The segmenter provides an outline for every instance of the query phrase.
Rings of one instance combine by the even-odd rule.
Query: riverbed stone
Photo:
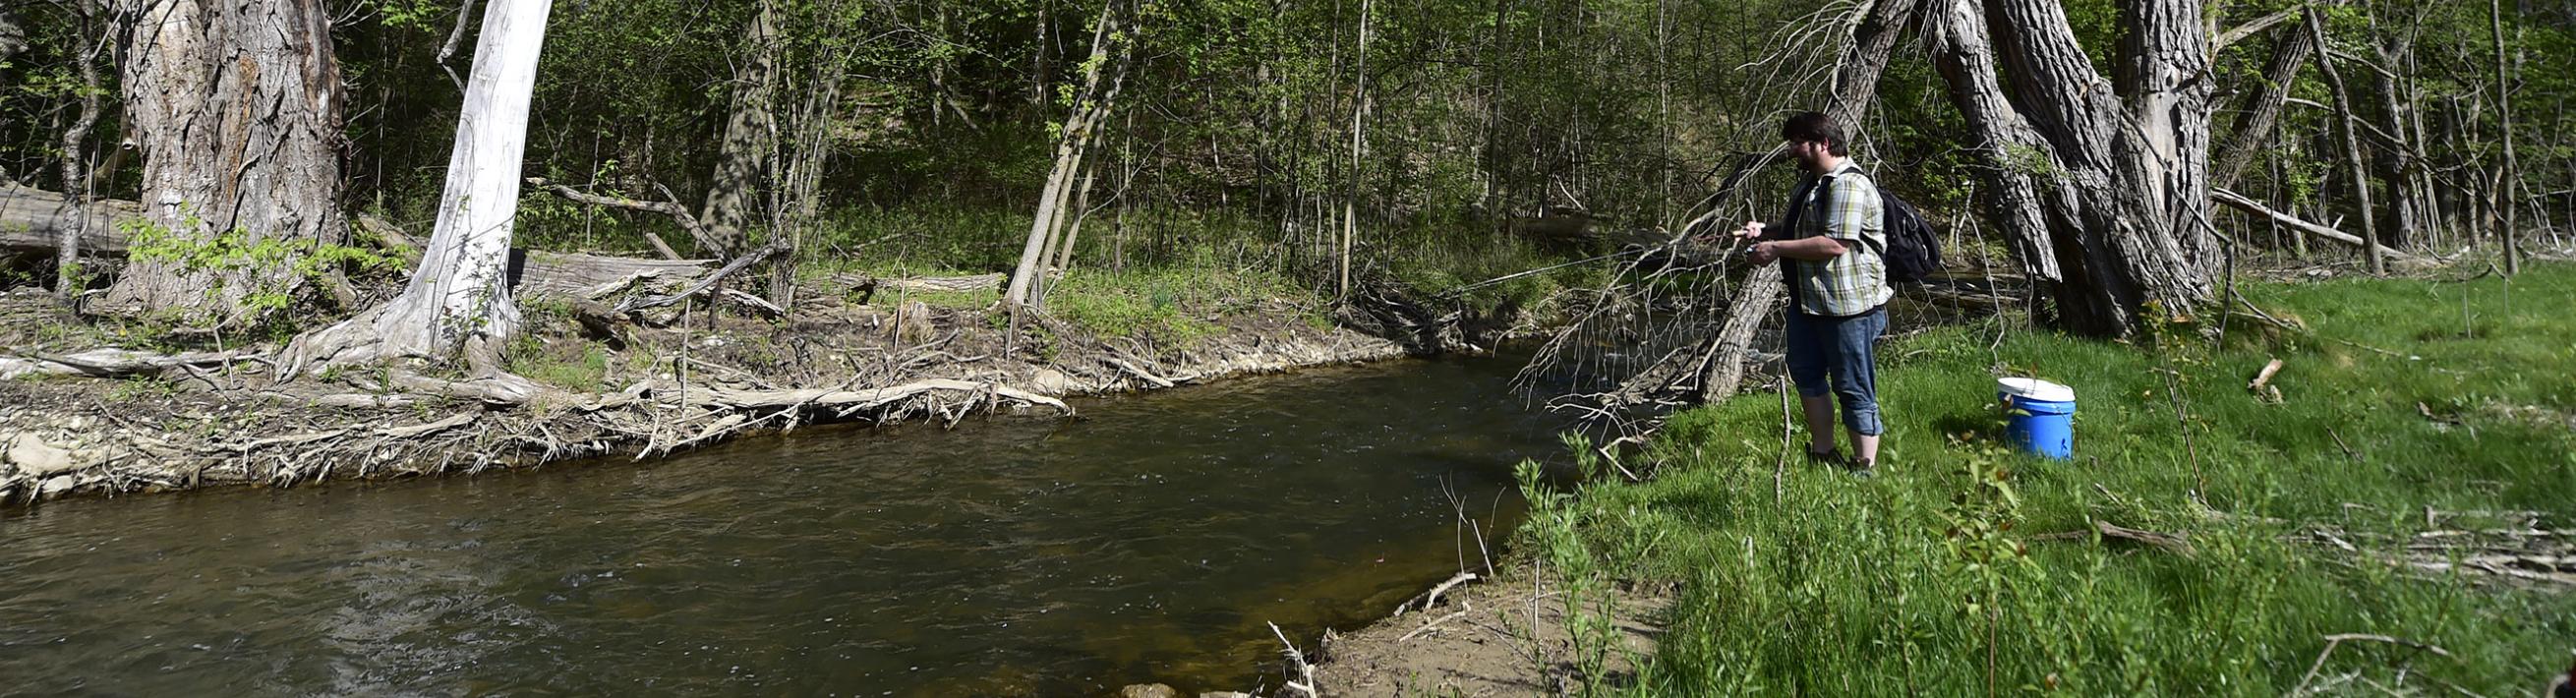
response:
[[[1066,374],[1053,368],[1041,368],[1036,371],[1030,380],[1030,389],[1035,392],[1051,396],[1065,395],[1073,390],[1072,379]]]
[[[5,460],[25,476],[31,478],[42,478],[65,472],[79,467],[73,451],[50,444],[37,434],[22,432],[12,438],[5,452]]]
[[[1168,685],[1159,683],[1151,684],[1135,684],[1124,687],[1118,695],[1122,698],[1182,698],[1178,690]]]
[[[39,495],[45,497],[52,497],[69,491],[77,485],[77,481],[72,475],[58,475],[44,482],[39,491]]]

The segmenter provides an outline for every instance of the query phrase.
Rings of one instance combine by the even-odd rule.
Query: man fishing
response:
[[[1876,466],[1883,424],[1876,397],[1874,344],[1887,326],[1885,304],[1894,291],[1888,286],[1882,199],[1870,178],[1847,159],[1847,138],[1842,128],[1823,113],[1805,112],[1786,119],[1781,132],[1788,152],[1806,173],[1792,192],[1783,222],[1774,232],[1760,222],[1749,222],[1734,234],[1751,245],[1747,255],[1754,264],[1780,262],[1787,291],[1788,305],[1785,333],[1787,369],[1802,398],[1811,458],[1840,462],[1833,428],[1835,399],[1839,397],[1843,424],[1849,432],[1853,455],[1847,464],[1857,473],[1867,477]]]

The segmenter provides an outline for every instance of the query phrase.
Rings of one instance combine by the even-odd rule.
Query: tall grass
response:
[[[2424,572],[2389,564],[2433,512],[2534,510],[2553,528],[2576,519],[2576,302],[2576,268],[2551,264],[2510,281],[2355,280],[2308,284],[2246,284],[2256,304],[2307,323],[2307,332],[2259,328],[2235,317],[2222,347],[2184,330],[2159,338],[2155,349],[2008,329],[2005,322],[1944,328],[1882,345],[1881,395],[1891,429],[1880,477],[1863,480],[1783,452],[1781,397],[1761,392],[1676,416],[1646,457],[1660,472],[1645,483],[1593,482],[1575,499],[1532,498],[1580,514],[1581,546],[1606,573],[1683,582],[1658,658],[1633,691],[1649,695],[1728,695],[1759,692],[1947,695],[2000,693],[2280,695],[2299,687],[2371,692],[2369,681],[2401,690],[2524,695],[2564,668],[2576,638],[2576,594]],[[2000,373],[2046,377],[2078,390],[2076,460],[2051,463],[2000,448],[1991,380]],[[2092,520],[2188,536],[2189,554],[2084,534]],[[2442,647],[2449,658],[2395,643],[2347,642],[2310,675],[2331,633],[2372,633]],[[2283,358],[2278,405],[2248,393],[2246,381],[2270,358]],[[2342,530],[2358,551],[2312,542],[2303,533],[2320,524]],[[2442,526],[2494,525],[2474,517]]]

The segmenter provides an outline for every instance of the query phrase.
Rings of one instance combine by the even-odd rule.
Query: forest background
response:
[[[1333,297],[1380,278],[1426,292],[1616,249],[1624,232],[1676,230],[1743,157],[1767,150],[1790,109],[1824,107],[1842,28],[1862,17],[1853,3],[1500,0],[1485,2],[949,2],[631,0],[563,3],[550,22],[529,124],[526,173],[549,184],[522,189],[516,243],[529,248],[719,259],[792,238],[779,278],[857,268],[888,275],[1013,272],[1034,217],[1054,199],[1077,234],[1046,252],[1059,273],[1219,272]],[[2395,250],[2455,254],[2512,228],[2537,230],[2534,245],[2560,244],[2576,219],[2576,158],[2564,107],[2576,87],[2576,7],[2567,3],[2384,1],[2315,4],[2320,23],[2304,28],[2305,3],[2260,0],[2208,3],[2213,90],[2211,182],[2281,213],[2381,240]],[[425,237],[437,205],[478,12],[434,0],[326,2],[328,36],[346,101],[336,125],[345,210]],[[66,0],[12,3],[0,24],[0,180],[75,196],[135,199],[145,184],[131,102],[134,3]],[[1890,55],[1875,108],[1857,128],[1866,167],[1941,223],[1957,258],[1976,258],[1983,225],[1974,137],[1921,42],[1911,34]],[[2243,243],[2247,261],[2322,253],[2307,234],[2233,209],[2217,209],[2213,224]],[[2069,23],[2103,75],[2125,37],[2114,1],[2062,2]],[[1601,273],[1597,264],[1477,290],[1472,303],[1530,305]],[[114,278],[20,262],[10,283],[106,288]],[[1090,153],[1060,176],[1068,126],[1083,130]],[[297,313],[274,312],[243,323],[289,327]],[[308,287],[277,307],[329,300]],[[1767,214],[1767,194],[1741,212]]]

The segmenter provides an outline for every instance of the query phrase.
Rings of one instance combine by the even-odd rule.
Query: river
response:
[[[1328,368],[1079,402],[1080,419],[1000,415],[945,429],[932,425],[810,428],[643,463],[584,463],[467,477],[65,501],[0,516],[0,693],[227,694],[741,693],[833,695],[1099,695],[1131,682],[1164,681],[1191,691],[1278,686],[1272,621],[1306,644],[1326,627],[1362,624],[1464,565],[1481,569],[1479,546],[1458,511],[1492,535],[1520,516],[1510,470],[1522,458],[1558,459],[1557,420],[1531,411],[1505,386],[1517,360],[1476,358]]]

